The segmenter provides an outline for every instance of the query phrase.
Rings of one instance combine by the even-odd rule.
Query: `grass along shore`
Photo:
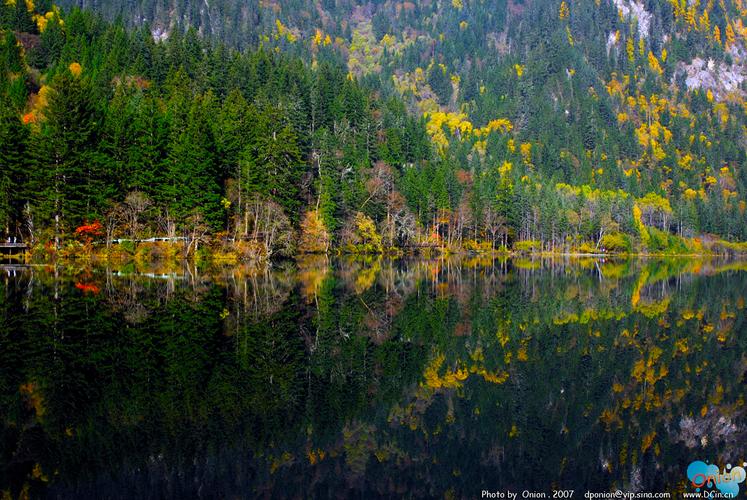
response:
[[[466,241],[459,245],[442,245],[437,242],[427,242],[401,247],[385,247],[381,245],[359,244],[347,244],[330,246],[322,251],[305,251],[296,249],[292,252],[275,253],[254,242],[207,239],[197,244],[187,241],[148,241],[107,244],[95,242],[84,243],[74,240],[64,242],[56,249],[53,244],[37,244],[21,252],[1,255],[3,259],[19,262],[42,263],[63,259],[88,260],[99,262],[111,262],[177,260],[204,261],[229,264],[236,263],[252,263],[260,265],[273,260],[319,254],[333,256],[354,255],[382,255],[391,257],[416,256],[427,258],[443,256],[521,257],[526,256],[548,257],[553,256],[582,257],[675,257],[736,256],[747,255],[747,242],[731,242],[713,237],[685,238],[670,236],[666,245],[653,246],[618,238],[624,244],[610,245],[588,242],[558,246],[532,240],[516,241],[508,248],[504,246],[494,247],[488,242]]]

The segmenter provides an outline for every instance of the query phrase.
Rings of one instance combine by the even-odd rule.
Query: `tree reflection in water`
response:
[[[0,492],[13,498],[23,495],[65,497],[211,497],[392,495],[474,497],[484,488],[628,490],[685,490],[687,463],[697,459],[736,464],[745,458],[744,376],[747,369],[744,299],[747,281],[745,264],[710,260],[398,260],[331,260],[315,257],[261,271],[240,267],[200,269],[188,265],[165,268],[3,268],[0,282],[0,406],[1,429]]]

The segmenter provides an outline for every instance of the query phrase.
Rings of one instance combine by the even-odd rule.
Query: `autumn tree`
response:
[[[303,253],[328,253],[331,242],[329,233],[326,228],[318,210],[310,210],[305,213],[300,225],[300,229],[301,233],[298,246],[298,250]]]

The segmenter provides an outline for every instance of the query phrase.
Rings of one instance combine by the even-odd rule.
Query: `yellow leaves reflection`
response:
[[[502,370],[490,371],[476,363],[471,365],[467,368],[461,361],[457,361],[457,368],[453,369],[446,369],[443,374],[439,373],[446,357],[442,354],[438,354],[426,367],[424,371],[424,386],[431,389],[453,389],[461,387],[463,382],[466,381],[470,374],[474,374],[483,378],[487,382],[498,384],[502,384],[508,380],[509,376],[508,372]],[[478,362],[484,360],[480,350],[478,355],[472,358]]]
[[[308,460],[311,465],[314,465],[325,459],[326,453],[323,449],[310,449],[307,453]]]
[[[301,285],[301,291],[307,303],[313,302],[319,291],[324,281],[329,274],[329,263],[325,256],[309,256],[299,261],[298,279]]]
[[[293,455],[286,451],[286,452],[282,453],[279,457],[275,457],[271,460],[270,467],[270,472],[274,473],[281,467],[289,465],[293,462],[294,458]]]
[[[656,432],[654,431],[644,436],[642,442],[641,446],[641,450],[642,452],[646,452],[651,446],[656,436]]]
[[[43,396],[39,387],[35,382],[31,381],[21,385],[19,389],[20,393],[26,397],[30,407],[33,408],[38,418],[43,417],[46,411]]]

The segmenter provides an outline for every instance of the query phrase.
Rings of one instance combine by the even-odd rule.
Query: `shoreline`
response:
[[[334,248],[330,252],[308,253],[296,253],[278,258],[243,258],[223,252],[204,250],[198,255],[191,254],[186,256],[178,252],[169,252],[165,255],[153,255],[83,251],[69,252],[57,254],[28,251],[20,253],[0,255],[0,262],[4,264],[19,264],[39,266],[51,265],[57,262],[83,262],[117,264],[172,262],[190,262],[198,264],[247,265],[262,267],[285,261],[297,261],[310,258],[345,259],[362,259],[381,258],[394,260],[411,258],[432,259],[454,258],[517,259],[548,259],[557,258],[580,259],[650,259],[679,258],[694,259],[717,258],[730,258],[738,260],[747,260],[747,252],[729,251],[680,253],[644,252],[572,252],[518,251],[514,250],[485,252],[469,250],[436,249],[425,251],[413,251],[397,248],[389,251],[377,252],[352,252]]]

